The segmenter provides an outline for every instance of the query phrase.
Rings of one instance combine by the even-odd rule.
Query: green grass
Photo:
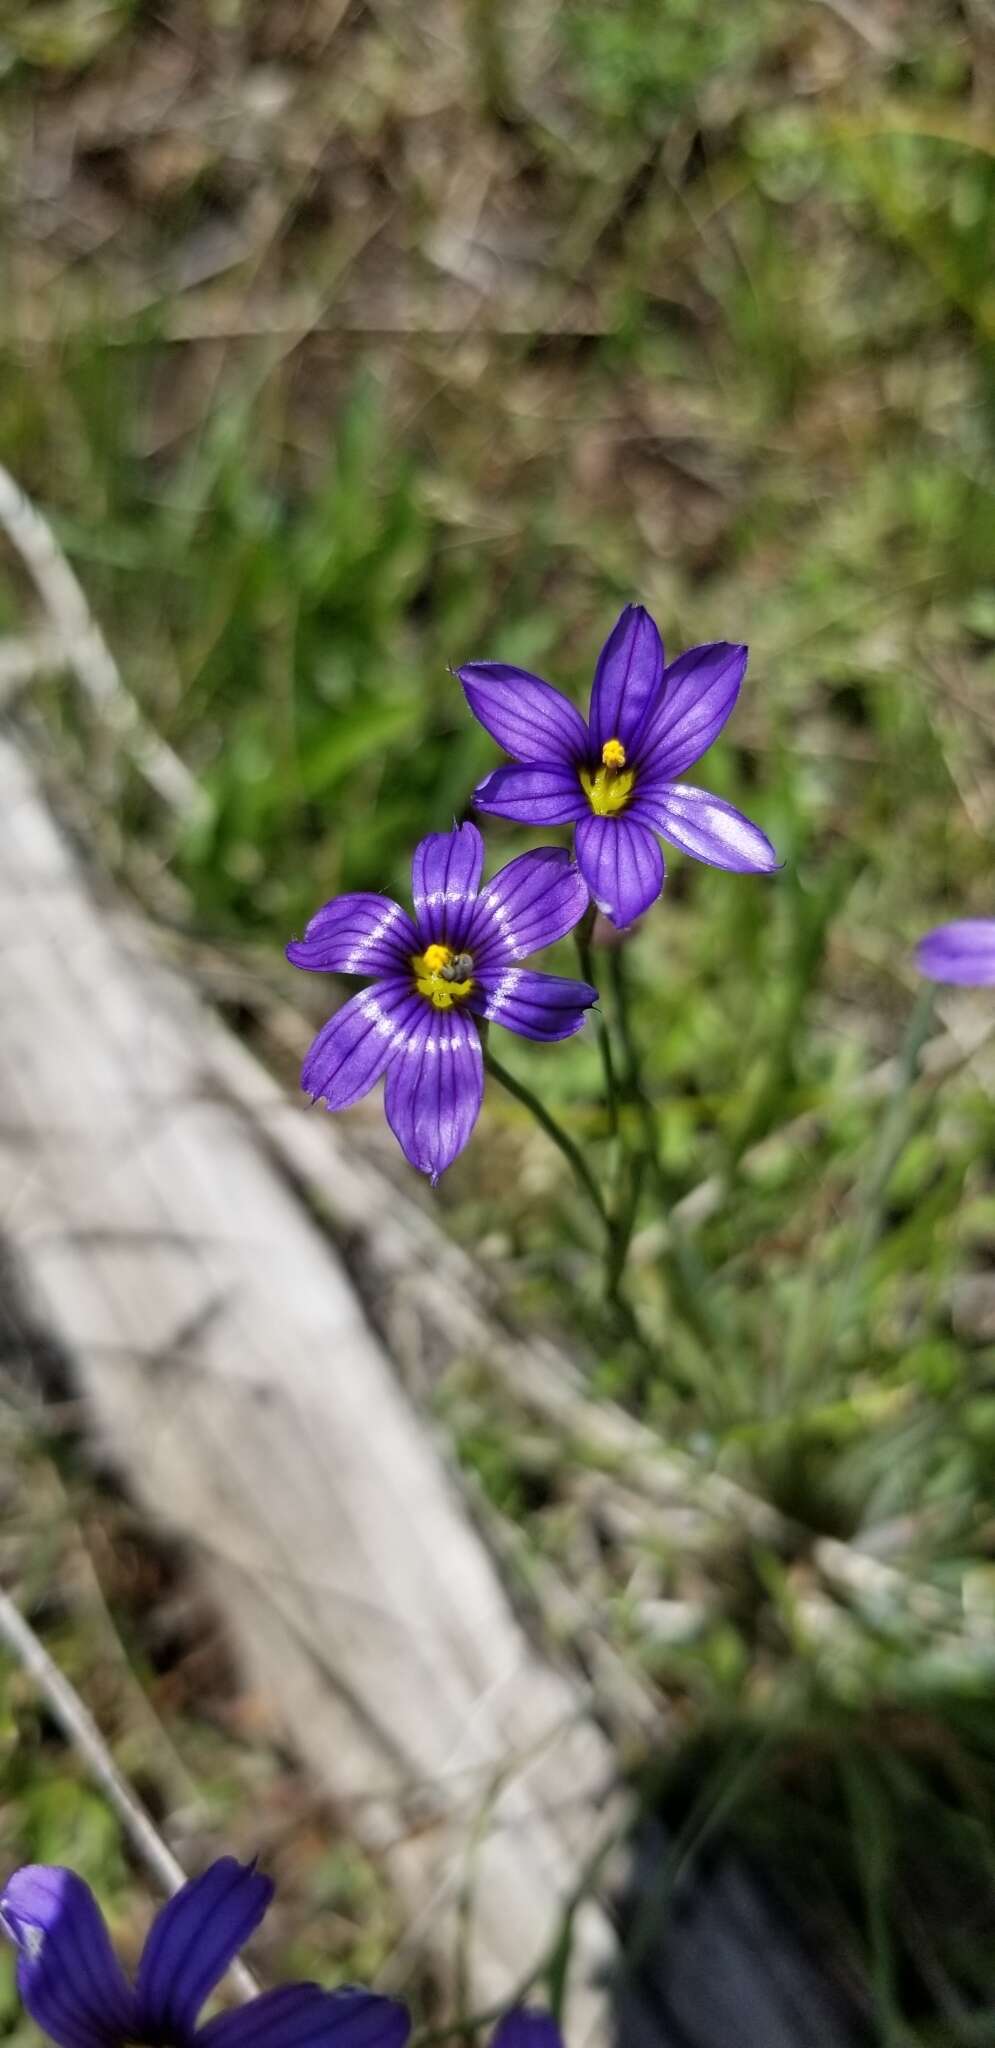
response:
[[[868,12],[864,38],[822,5],[638,0],[540,7],[523,26],[498,10],[467,6],[460,41],[432,13],[271,7],[91,6],[0,10],[4,114],[0,455],[51,514],[147,716],[190,765],[211,800],[205,820],[180,836],[132,772],[123,775],[115,833],[93,832],[134,880],[136,847],[167,862],[188,929],[240,947],[301,1006],[316,995],[281,972],[280,948],[317,903],[344,886],[403,889],[414,839],[459,817],[495,749],[468,717],[447,664],[476,656],[514,659],[581,693],[618,605],[639,595],[674,649],[715,636],[748,639],[752,661],[740,709],[701,777],[764,824],[787,862],[772,882],[719,876],[674,857],[666,900],[632,945],[630,978],[670,1204],[717,1177],[718,1197],[686,1230],[712,1333],[695,1329],[661,1238],[659,1190],[644,1192],[632,1289],[651,1336],[651,1369],[600,1316],[588,1222],[554,1155],[499,1093],[443,1194],[453,1231],[504,1254],[516,1311],[556,1324],[565,1295],[593,1330],[591,1374],[703,1459],[744,1479],[813,1529],[846,1535],[908,1517],[917,1572],[958,1599],[990,1600],[995,1351],[976,1300],[995,1246],[991,1060],[913,1076],[893,1105],[868,1078],[901,1048],[917,999],[910,945],[940,915],[991,909],[995,297],[989,264],[995,161],[983,118],[986,39],[953,4]],[[845,1684],[791,1630],[788,1597],[762,1577],[720,1593],[712,1634],[652,1674],[685,1694],[699,1729],[754,1728],[758,1699],[776,1702],[790,1734],[767,1783],[765,1855],[791,1849],[791,1758],[802,1752],[832,1810],[838,1913],[863,1958],[882,2043],[990,2039],[956,2003],[991,1995],[952,1907],[935,1906],[941,1956],[927,1991],[900,1959],[905,1864],[879,1847],[936,1788],[893,1717],[908,1707],[962,1763],[941,1823],[992,1912],[991,1760],[967,1674],[925,1641],[858,1638]],[[605,1148],[596,1046],[587,1038],[556,1051],[500,1048],[600,1162]],[[536,1510],[514,1425],[480,1402],[460,1442],[489,1489],[556,1550],[556,1481]],[[37,693],[65,771],[82,770],[92,717],[63,682]],[[0,622],[16,631],[27,606],[14,566],[0,564]],[[54,175],[70,118],[78,138],[68,184]],[[140,82],[134,121],[119,118],[123,79]],[[493,862],[524,842],[495,825]]]

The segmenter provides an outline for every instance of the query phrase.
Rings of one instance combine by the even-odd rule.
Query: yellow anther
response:
[[[625,767],[627,758],[624,746],[617,738],[611,738],[603,744],[601,759],[605,767],[618,770]]]
[[[416,990],[437,1009],[447,1010],[470,993],[474,985],[472,974],[466,973],[466,969],[472,966],[472,958],[466,953],[454,954],[453,949],[443,944],[433,943],[420,955],[412,956],[411,963],[414,973]],[[454,974],[454,966],[457,974],[465,977],[457,979]]]
[[[579,780],[594,813],[600,816],[615,816],[625,808],[635,782],[635,771],[631,769],[620,771],[606,765],[597,769],[593,774],[584,769],[579,769]]]

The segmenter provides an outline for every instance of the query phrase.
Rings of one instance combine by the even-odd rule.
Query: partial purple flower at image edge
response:
[[[215,2048],[403,2048],[411,2028],[406,2008],[392,2000],[352,1986],[328,1993],[312,1982],[284,1985],[198,2025],[200,2010],[264,1915],[273,1897],[273,1885],[253,1867],[224,1856],[187,1884],[160,1910],[149,1932],[132,1985],[115,1954],[103,1916],[87,1883],[63,1866],[27,1865],[14,1872],[0,1897],[0,1927],[17,1949],[17,1987],[28,2013],[59,2048]]]
[[[939,983],[967,986],[995,986],[995,919],[959,919],[935,928],[923,937],[916,949],[916,965],[926,978]]]

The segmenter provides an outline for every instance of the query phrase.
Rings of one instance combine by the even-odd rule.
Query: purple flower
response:
[[[406,2010],[394,2001],[354,1987],[328,1993],[313,1983],[290,1984],[264,1993],[249,2003],[197,2026],[198,2012],[268,1908],[274,1886],[254,1868],[224,1856],[180,1890],[158,1914],[146,1939],[133,1986],[123,1974],[92,1891],[74,1871],[57,1866],[27,1865],[14,1872],[0,1898],[0,1926],[18,1949],[17,1978],[21,1999],[35,2022],[61,2048],[402,2048],[411,2028]]]
[[[372,985],[350,999],[319,1032],[302,1065],[302,1087],[333,1111],[355,1104],[386,1071],[385,1109],[388,1122],[410,1163],[436,1180],[468,1142],[479,1112],[483,1086],[482,1046],[474,1016],[498,1022],[517,1034],[536,1040],[558,1040],[576,1033],[598,992],[589,984],[524,969],[517,964],[523,957],[567,934],[586,909],[587,891],[568,853],[548,847],[516,858],[480,890],[484,848],[477,827],[467,823],[449,833],[430,834],[415,849],[412,870],[415,922],[397,903],[381,895],[352,893],[333,899],[313,916],[302,940],[287,946],[288,959],[306,970],[375,976]]]
[[[500,2023],[491,2038],[491,2048],[563,2048],[562,2036],[556,2023],[551,2016],[533,2009],[520,2008],[508,2014]]]
[[[921,974],[934,981],[952,984],[986,986],[995,986],[995,919],[966,919],[952,922],[934,929],[921,940],[916,950],[916,961]]]
[[[657,833],[706,864],[739,872],[771,872],[779,863],[767,836],[723,799],[673,779],[698,760],[715,740],[733,709],[746,668],[747,648],[722,642],[693,647],[665,668],[663,644],[653,620],[641,606],[625,608],[600,654],[593,683],[588,723],[561,693],[528,672],[501,663],[471,663],[457,670],[473,714],[518,763],[496,769],[477,789],[474,800],[479,809],[535,826],[576,823],[576,859],[596,906],[618,926],[627,926],[657,899],[666,873]]]

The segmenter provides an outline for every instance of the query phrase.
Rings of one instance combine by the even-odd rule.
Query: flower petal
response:
[[[298,967],[320,972],[335,972],[371,976],[403,972],[419,948],[418,936],[410,918],[395,901],[379,894],[357,892],[336,897],[324,905],[308,922],[303,940],[291,942],[286,949],[287,958]]]
[[[951,922],[933,930],[920,941],[916,951],[916,963],[921,973],[931,980],[951,984],[985,986],[995,985],[995,919],[965,919]]]
[[[469,1000],[475,1012],[520,1035],[536,1040],[554,1041],[570,1037],[582,1027],[586,1011],[598,998],[598,991],[586,982],[510,966],[487,970],[480,975],[477,987]]]
[[[635,805],[630,805],[627,815],[611,817],[588,814],[576,829],[575,843],[576,859],[596,905],[617,927],[628,926],[660,896],[665,876],[663,857],[652,831],[634,816]]]
[[[112,1948],[105,1922],[89,1887],[75,1872],[59,1866],[25,1865],[13,1873],[0,1899],[0,1925],[18,1949],[17,1980],[22,2002],[39,2027],[63,2048],[114,2048],[136,2035],[135,2000]]]
[[[664,786],[659,792],[637,792],[628,814],[644,821],[692,857],[716,867],[739,872],[773,872],[780,864],[774,847],[761,830],[730,804],[705,790],[678,783]]]
[[[617,738],[631,752],[647,717],[655,707],[664,673],[664,647],[655,623],[642,606],[630,605],[623,610],[600,654],[593,683],[590,710],[592,762],[598,764],[605,742]]]
[[[466,1145],[479,1114],[483,1090],[482,1048],[473,1017],[458,1009],[438,1010],[420,999],[420,1012],[388,1072],[385,1093],[386,1118],[411,1165],[430,1176],[433,1184]]]
[[[563,2048],[562,2037],[558,2026],[550,2015],[535,2010],[521,2009],[506,2015],[492,2035],[491,2048]]]
[[[576,865],[566,849],[542,848],[516,857],[487,883],[479,896],[466,943],[479,969],[489,963],[519,959],[561,938],[574,927],[588,906],[588,891]]]
[[[272,1881],[230,1856],[214,1862],[200,1877],[184,1885],[158,1914],[147,1937],[138,1967],[136,1989],[142,2035],[171,2042],[175,2048],[189,2039],[200,2007],[265,1914],[273,1894]]]
[[[330,1111],[348,1108],[368,1093],[418,1017],[423,1004],[409,978],[380,981],[350,998],[319,1032],[305,1057],[301,1074],[301,1088],[315,1100],[323,1100]]]
[[[719,642],[688,649],[664,672],[662,701],[642,732],[637,752],[640,775],[673,779],[703,755],[717,737],[734,708],[747,666],[748,650],[745,645]]]
[[[573,822],[586,814],[588,807],[575,769],[553,762],[541,765],[499,767],[476,788],[473,801],[477,809],[535,826],[552,825]]]
[[[412,864],[412,889],[419,934],[423,945],[434,942],[447,944],[458,950],[463,947],[483,868],[484,850],[483,840],[477,827],[469,821],[447,833],[430,834],[416,846]]]
[[[470,663],[456,670],[474,715],[505,751],[519,761],[575,764],[587,759],[588,735],[586,722],[573,704],[555,688],[529,672],[502,663]]]
[[[197,2048],[402,2048],[410,2032],[410,2019],[405,2007],[392,1999],[350,1986],[329,1992],[310,1982],[271,1989],[238,2009],[220,2014],[197,2032]]]

